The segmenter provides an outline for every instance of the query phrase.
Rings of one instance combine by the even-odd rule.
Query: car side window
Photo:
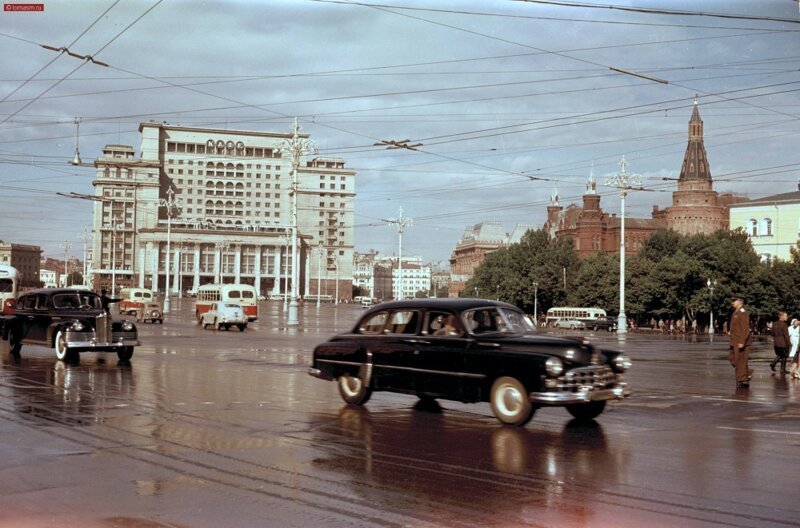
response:
[[[463,317],[466,324],[473,334],[477,335],[497,332],[500,330],[497,325],[498,321],[502,322],[502,318],[496,310],[491,308],[484,308],[465,312]]]
[[[41,294],[36,296],[36,309],[39,310],[43,311],[48,309],[48,299],[47,295]]]
[[[380,312],[370,316],[359,325],[358,333],[365,334],[379,334],[385,325],[387,317],[387,312]]]
[[[422,332],[424,335],[443,336],[458,336],[463,334],[456,321],[456,317],[452,314],[447,312],[432,311],[427,313],[427,319]]]
[[[418,312],[414,311],[396,311],[391,316],[389,323],[384,331],[385,333],[398,334],[416,334],[417,330],[417,325],[419,318]]]
[[[229,292],[229,298],[233,299],[237,299],[241,297],[240,292],[236,290],[233,290]]]
[[[28,310],[34,309],[36,304],[36,298],[34,295],[30,295],[21,298],[19,304],[20,308]]]

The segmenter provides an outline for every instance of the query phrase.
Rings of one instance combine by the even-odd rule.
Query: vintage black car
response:
[[[128,320],[112,320],[101,297],[92,291],[65,288],[34,290],[21,295],[12,318],[5,323],[3,338],[7,339],[12,354],[18,355],[23,344],[54,347],[57,359],[69,361],[78,359],[78,353],[86,351],[107,352],[116,352],[120,361],[129,361],[133,354],[134,346],[139,344],[136,326]]]
[[[580,338],[568,338],[537,334],[530,320],[515,306],[501,302],[477,299],[420,299],[383,303],[367,311],[351,331],[336,336],[315,348],[309,374],[325,380],[337,380],[340,394],[347,404],[361,405],[368,401],[373,391],[386,391],[413,394],[424,400],[439,398],[465,402],[489,402],[496,417],[505,424],[522,425],[530,420],[536,408],[544,406],[564,406],[576,418],[589,421],[602,413],[608,400],[623,399],[631,394],[622,374],[631,366],[630,360],[619,351],[601,349]]]

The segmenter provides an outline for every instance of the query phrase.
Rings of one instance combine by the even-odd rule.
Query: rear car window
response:
[[[384,331],[387,333],[398,334],[416,334],[418,317],[418,312],[408,310],[410,311],[398,311],[393,313],[389,322],[389,323]]]
[[[380,313],[373,314],[367,318],[359,325],[358,332],[362,334],[377,334],[381,332],[386,322],[387,316],[387,312],[378,312]]]

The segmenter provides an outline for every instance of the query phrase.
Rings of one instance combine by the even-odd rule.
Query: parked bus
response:
[[[584,323],[586,328],[595,329],[602,328],[607,329],[610,323],[605,310],[598,308],[572,307],[554,307],[547,310],[545,325],[549,327],[554,326],[557,320],[564,319],[576,320]]]
[[[249,321],[254,321],[258,319],[258,302],[255,288],[251,285],[245,284],[223,284],[215,283],[200,286],[197,292],[195,314],[198,321],[200,321],[202,314],[208,311],[212,303],[220,301],[225,302],[234,302],[239,304],[242,308]]]
[[[16,307],[16,302],[18,294],[19,278],[19,272],[12,266],[0,264],[0,307],[3,315],[10,315]]]
[[[129,314],[136,315],[138,310],[143,313],[147,304],[153,302],[154,296],[152,291],[148,289],[138,288],[124,288],[120,290],[119,298],[122,300],[118,303],[119,314]]]

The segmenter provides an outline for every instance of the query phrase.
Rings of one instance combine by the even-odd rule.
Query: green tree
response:
[[[601,253],[587,258],[580,262],[580,267],[575,277],[574,284],[567,296],[567,304],[572,306],[604,308],[611,315],[619,312],[619,256]]]
[[[576,272],[580,264],[570,239],[553,239],[544,230],[531,230],[526,233],[518,243],[491,253],[478,268],[473,276],[465,285],[464,296],[475,297],[495,298],[514,304],[527,311],[532,311],[537,297],[540,311],[544,311],[552,305],[566,303],[566,293],[574,284]]]

